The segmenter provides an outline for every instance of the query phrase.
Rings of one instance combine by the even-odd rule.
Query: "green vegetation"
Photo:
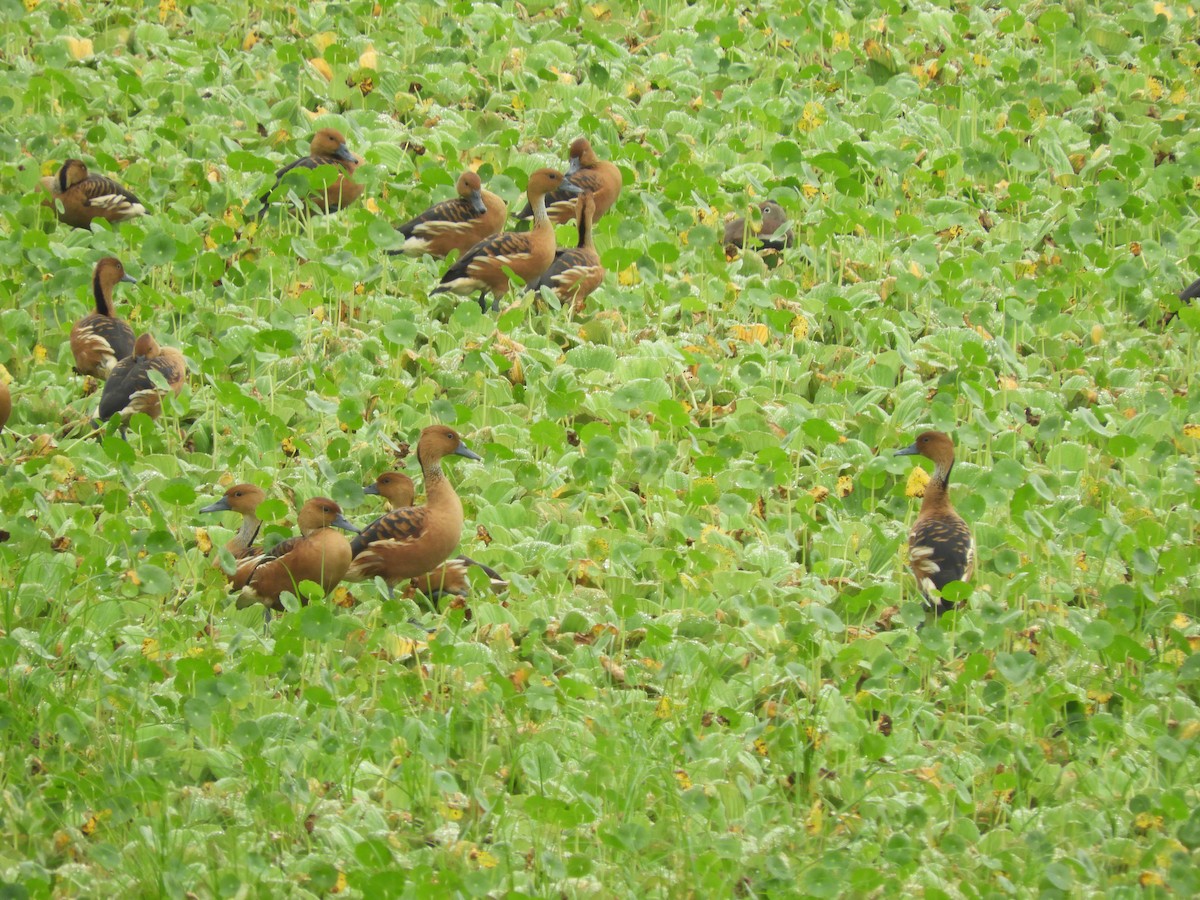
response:
[[[0,3],[0,361],[13,379],[14,416],[0,442],[0,640],[0,876],[2,897],[527,896],[1189,896],[1200,892],[1197,693],[1200,689],[1197,309],[1161,326],[1176,291],[1200,273],[1200,60],[1195,9],[1183,3],[760,3],[380,3]],[[198,515],[234,479],[271,485],[270,532],[290,533],[299,501],[326,494],[361,524],[380,509],[360,488],[396,460],[393,450],[433,420],[455,425],[486,460],[448,465],[468,513],[462,550],[507,574],[510,591],[496,597],[477,572],[471,608],[422,613],[435,638],[408,623],[418,607],[355,585],[356,605],[317,602],[263,626],[259,610],[236,611],[213,559],[236,523]],[[385,256],[397,223],[446,196],[468,163],[512,205],[534,167],[565,163],[565,145],[581,133],[625,171],[626,191],[595,233],[609,277],[581,315],[528,299],[494,317],[455,297],[427,298],[445,264]],[[98,399],[71,370],[68,330],[88,309],[91,265],[114,254],[139,281],[118,294],[118,311],[189,357],[192,376],[160,420],[87,433]],[[959,450],[952,497],[976,535],[981,566],[963,609],[926,628],[901,546],[919,501],[905,495],[912,463],[890,455],[927,427],[952,432]],[[367,203],[312,221],[274,213],[254,224],[255,198],[323,125],[341,129],[362,158]],[[153,215],[93,234],[59,226],[36,192],[37,180],[71,155],[128,185]],[[798,246],[781,257],[724,259],[723,214],[743,213],[767,195],[789,210]]]

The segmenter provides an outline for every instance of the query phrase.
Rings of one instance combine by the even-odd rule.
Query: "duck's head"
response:
[[[200,513],[211,513],[225,511],[233,511],[246,515],[252,515],[260,504],[266,500],[266,492],[254,484],[242,483],[230,487],[218,501],[200,509]]]

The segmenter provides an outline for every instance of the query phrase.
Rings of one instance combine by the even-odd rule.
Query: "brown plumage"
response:
[[[256,515],[257,507],[266,500],[266,492],[257,486],[249,483],[242,483],[230,487],[219,500],[200,509],[200,513],[213,513],[225,511],[233,511],[241,514],[242,522],[238,531],[225,547],[236,560],[261,554],[261,548],[253,546],[263,525]],[[213,565],[219,565],[219,560],[215,560]]]
[[[118,414],[125,418],[139,411],[156,419],[161,413],[161,390],[154,385],[150,372],[157,371],[175,394],[179,393],[186,375],[186,361],[180,352],[173,348],[161,348],[152,336],[146,332],[137,338],[132,355],[119,361],[106,382],[101,398],[99,413],[100,419],[106,420]]]
[[[278,171],[275,186],[259,198],[262,207],[259,212],[260,217],[265,214],[272,196],[287,173],[299,168],[313,170],[324,165],[334,165],[345,171],[329,187],[312,191],[307,198],[310,207],[322,213],[332,213],[344,208],[355,202],[363,192],[363,186],[353,181],[352,176],[361,162],[348,148],[344,136],[334,129],[326,128],[317,132],[311,142],[309,155],[296,160]]]
[[[479,305],[486,311],[484,296],[490,292],[494,298],[493,309],[498,308],[499,297],[508,292],[510,285],[506,267],[528,284],[534,281],[546,271],[553,261],[556,247],[554,229],[545,211],[545,196],[558,188],[575,195],[580,189],[564,184],[564,175],[551,168],[536,170],[529,178],[527,194],[535,216],[534,229],[525,233],[503,232],[484,239],[459,258],[444,275],[440,284],[432,293],[451,292],[465,296],[480,291]]]
[[[8,385],[2,380],[0,380],[0,432],[1,434],[10,417],[12,408],[11,394]]]
[[[115,224],[146,214],[146,209],[136,196],[115,181],[104,176],[90,174],[85,164],[77,159],[67,159],[55,175],[42,179],[42,186],[51,196],[43,204],[54,208],[60,221],[77,228],[90,229],[93,220],[99,218]]]
[[[594,221],[599,221],[617,200],[624,182],[617,166],[611,162],[600,160],[586,138],[580,137],[569,146],[569,166],[565,178],[565,185],[593,193],[595,198]],[[548,215],[554,224],[565,224],[576,216],[576,205],[574,195],[561,189],[551,192],[546,198]],[[516,215],[521,220],[530,218],[534,213],[532,201]]]
[[[482,240],[501,231],[507,218],[507,206],[501,198],[491,192],[483,190],[481,180],[476,173],[468,171],[462,174],[457,183],[458,198],[438,203],[397,228],[406,239],[404,244],[399,250],[389,251],[390,255],[418,256],[427,254],[437,258],[444,258],[452,251],[465,252]]]
[[[121,261],[112,257],[105,257],[97,263],[93,272],[92,287],[96,310],[76,322],[71,331],[69,341],[75,361],[75,369],[82,374],[106,379],[119,361],[132,354],[135,340],[133,329],[127,322],[114,316],[113,289],[118,282],[135,282],[133,278],[126,274]]]
[[[441,468],[441,460],[448,455],[457,455],[478,460],[479,456],[467,448],[454,429],[439,425],[424,428],[417,446],[417,456],[423,473],[427,497],[426,506],[396,508],[366,527],[352,542],[353,561],[346,577],[348,581],[362,581],[381,576],[390,588],[402,581],[430,573],[446,561],[458,546],[464,522],[462,504]]]
[[[794,245],[794,232],[790,229],[778,237],[776,233],[788,223],[786,213],[778,203],[769,200],[760,204],[761,223],[757,230],[752,223],[749,230],[749,238],[758,237],[761,246],[757,249],[771,249],[780,250]],[[724,242],[726,247],[741,249],[747,237],[747,220],[739,216],[725,225]]]
[[[969,528],[951,505],[948,493],[949,477],[954,464],[954,448],[950,436],[938,431],[928,431],[921,434],[911,446],[898,451],[894,455],[921,455],[935,462],[935,472],[926,487],[920,512],[909,534],[909,563],[923,597],[940,615],[954,605],[941,599],[940,592],[950,581],[968,581],[973,574],[975,563],[975,544]]]
[[[304,603],[298,587],[301,581],[307,580],[319,584],[325,595],[342,580],[351,562],[350,543],[335,528],[356,532],[357,528],[342,516],[340,507],[331,499],[318,497],[308,500],[299,511],[298,524],[301,535],[282,541],[266,553],[247,558],[239,565],[233,579],[232,589],[240,594],[236,604],[239,609],[262,603],[267,609],[283,610],[279,595],[289,590]]]
[[[453,594],[463,598],[469,595],[469,585],[466,568],[474,564],[488,575],[495,591],[508,585],[495,570],[464,555],[460,555],[427,573],[411,580],[411,585],[431,599],[443,594]],[[413,506],[415,495],[415,484],[407,474],[399,472],[385,472],[379,476],[373,484],[364,487],[364,493],[382,496],[388,503],[390,509],[395,510]]]
[[[592,233],[593,212],[595,207],[594,194],[586,192],[579,197],[576,218],[578,229],[578,243],[576,247],[557,250],[552,265],[537,281],[530,285],[530,289],[536,291],[543,287],[549,287],[563,304],[571,302],[576,312],[582,311],[585,299],[602,283],[605,272],[593,242]]]

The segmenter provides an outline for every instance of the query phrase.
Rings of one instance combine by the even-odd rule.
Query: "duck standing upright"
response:
[[[156,419],[161,413],[161,391],[155,384],[149,372],[156,371],[165,379],[170,390],[179,394],[186,376],[186,361],[180,352],[173,348],[161,348],[151,334],[145,333],[137,338],[132,355],[118,362],[105,384],[99,408],[99,419],[106,420],[118,414],[124,418],[140,411]]]
[[[71,331],[69,341],[75,361],[75,368],[81,374],[106,379],[119,361],[132,354],[135,341],[133,329],[127,322],[114,316],[113,291],[116,284],[122,282],[134,283],[135,279],[125,273],[122,263],[114,257],[107,257],[98,261],[93,271],[92,288],[96,310],[76,322]]]
[[[573,141],[569,148],[569,164],[564,187],[551,192],[546,198],[547,213],[554,224],[565,224],[575,217],[577,209],[573,194],[567,190],[566,186],[593,193],[595,200],[594,221],[599,221],[617,200],[623,185],[623,179],[619,168],[613,163],[598,159],[588,139],[581,137]],[[531,200],[517,215],[517,220],[524,220],[534,216],[534,208]]]
[[[307,198],[309,206],[323,213],[333,213],[348,206],[358,199],[364,190],[363,186],[353,181],[352,176],[361,162],[349,149],[343,135],[335,129],[328,128],[317,131],[311,142],[309,155],[294,161],[277,172],[275,186],[259,198],[262,207],[258,214],[260,218],[266,213],[272,194],[278,187],[286,174],[298,168],[313,170],[324,165],[332,165],[344,170],[327,188],[312,191]]]
[[[464,519],[461,501],[441,469],[441,459],[452,454],[478,460],[479,456],[469,449],[454,429],[439,425],[424,428],[417,445],[417,457],[422,469],[427,497],[426,506],[398,508],[379,518],[356,536],[351,545],[354,559],[346,576],[347,581],[362,581],[381,576],[391,590],[399,582],[425,575],[435,570],[449,558],[460,542]]]
[[[240,483],[229,488],[219,500],[200,509],[201,513],[213,513],[225,511],[232,511],[242,514],[242,523],[237,533],[225,546],[236,561],[246,557],[259,555],[261,551],[253,545],[261,529],[262,524],[256,514],[257,507],[266,500],[266,492],[252,483]]]
[[[460,555],[427,573],[412,580],[413,586],[432,600],[443,594],[451,594],[465,598],[469,593],[469,582],[467,576],[467,567],[476,566],[487,574],[495,591],[501,590],[508,585],[501,575],[493,569],[465,555]],[[413,506],[415,497],[415,483],[406,473],[390,471],[381,474],[374,483],[363,488],[364,493],[382,496],[388,503],[391,511]]]
[[[467,170],[459,177],[456,188],[459,197],[435,204],[416,217],[399,226],[398,230],[406,239],[401,249],[388,251],[389,255],[430,256],[443,259],[453,251],[465,252],[479,242],[502,231],[507,217],[507,205],[500,197],[482,188],[482,182],[476,173]]]
[[[298,514],[298,525],[302,535],[282,541],[266,553],[247,558],[238,567],[233,579],[233,590],[240,593],[236,605],[240,610],[258,603],[270,610],[283,610],[280,595],[288,590],[305,602],[298,589],[300,582],[306,580],[319,584],[326,595],[342,580],[351,562],[350,543],[334,528],[357,532],[357,528],[344,517],[338,504],[327,498],[317,497],[306,502]]]
[[[580,192],[579,188],[564,184],[564,175],[554,169],[544,168],[534,172],[528,181],[527,196],[534,211],[535,223],[533,229],[525,233],[503,232],[484,239],[461,256],[444,275],[433,294],[448,292],[464,295],[480,292],[479,303],[486,312],[485,295],[493,294],[493,309],[498,309],[499,298],[508,292],[510,285],[505,269],[511,270],[527,284],[533,282],[547,270],[553,262],[556,248],[554,228],[546,213],[545,198],[551,191],[562,190],[573,195]]]
[[[921,455],[935,462],[935,471],[925,490],[920,512],[909,533],[909,564],[922,595],[939,616],[954,605],[941,599],[940,592],[951,581],[968,581],[973,574],[976,557],[975,545],[970,529],[950,503],[948,489],[950,474],[954,464],[954,447],[951,438],[943,432],[927,431],[918,436],[912,446],[896,451],[895,456]]]
[[[595,203],[593,193],[585,192],[579,197],[576,218],[578,229],[578,243],[576,247],[557,250],[552,265],[537,281],[530,285],[531,290],[536,291],[543,287],[549,287],[563,304],[571,302],[576,313],[582,311],[586,299],[603,281],[605,270],[593,243],[592,226]]]
[[[146,214],[146,209],[136,196],[111,178],[90,174],[85,164],[79,159],[67,159],[55,175],[42,180],[43,187],[52,195],[43,204],[53,207],[60,221],[75,228],[90,229],[94,219],[103,219],[114,225]]]

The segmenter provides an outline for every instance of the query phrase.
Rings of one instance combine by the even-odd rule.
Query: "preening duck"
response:
[[[556,247],[554,228],[546,213],[545,198],[551,191],[562,190],[573,195],[579,193],[579,188],[564,184],[564,176],[554,169],[544,168],[534,172],[529,179],[527,195],[534,212],[535,224],[530,232],[503,232],[484,239],[461,256],[444,275],[439,285],[432,293],[452,292],[463,296],[480,292],[479,303],[486,312],[485,295],[493,294],[493,309],[498,309],[499,298],[508,292],[510,285],[505,269],[511,270],[527,284],[533,282],[547,270],[553,261]]]
[[[582,311],[585,299],[602,283],[605,272],[593,242],[592,233],[593,212],[595,207],[594,195],[588,191],[579,196],[576,217],[578,232],[578,245],[574,248],[558,249],[551,267],[535,282],[530,285],[531,290],[536,291],[543,287],[549,287],[563,304],[572,303],[576,312]]]
[[[619,169],[614,163],[598,159],[587,138],[579,137],[569,146],[569,166],[565,178],[565,185],[593,193],[595,202],[594,221],[599,221],[617,200],[623,185],[623,179]],[[576,205],[573,193],[561,188],[550,193],[546,198],[548,215],[554,224],[565,224],[576,216]],[[520,221],[535,215],[532,200],[516,215]]]
[[[503,230],[507,215],[507,206],[499,196],[483,189],[479,175],[467,170],[457,181],[457,198],[438,203],[397,228],[406,240],[400,249],[387,252],[391,255],[403,254],[409,256],[431,255],[436,258],[444,258],[452,251],[465,252],[479,242]]]
[[[233,590],[240,593],[236,604],[239,609],[261,604],[268,609],[283,610],[279,595],[288,590],[305,602],[298,586],[305,579],[319,584],[326,595],[344,578],[351,561],[350,544],[336,529],[358,532],[357,528],[344,517],[338,504],[327,498],[318,497],[305,502],[298,516],[298,525],[302,535],[282,541],[265,553],[245,559],[238,567],[233,579]]]
[[[311,142],[309,155],[296,160],[278,171],[275,186],[259,198],[262,207],[258,214],[260,218],[265,214],[272,196],[287,173],[299,168],[313,170],[324,165],[335,165],[344,171],[329,187],[312,191],[308,196],[309,206],[323,213],[332,213],[349,206],[363,193],[363,186],[353,181],[352,176],[361,162],[349,149],[343,135],[337,130],[326,128],[317,132]]]
[[[950,474],[954,464],[954,447],[951,438],[943,432],[928,431],[921,434],[912,445],[896,452],[897,456],[920,455],[932,460],[936,466],[931,480],[926,486],[920,512],[909,533],[909,564],[922,595],[939,615],[954,606],[940,598],[940,591],[951,581],[968,581],[973,574],[976,558],[975,545],[970,529],[950,504],[948,489]]]
[[[140,411],[156,419],[161,413],[161,396],[164,391],[155,386],[150,373],[155,370],[165,379],[170,390],[179,394],[186,376],[186,361],[180,352],[173,348],[161,348],[151,334],[146,333],[137,337],[132,354],[117,363],[105,384],[99,408],[99,418],[105,421],[118,414],[124,418]]]
[[[380,577],[392,588],[401,581],[420,577],[434,571],[450,557],[460,542],[464,519],[461,501],[441,469],[441,459],[452,454],[478,460],[479,456],[467,447],[456,431],[444,425],[425,427],[417,444],[417,457],[422,469],[427,497],[426,506],[404,507],[387,513],[365,528],[352,542],[353,561],[346,576],[347,581],[362,581]]]
[[[131,276],[127,275],[120,260],[107,256],[97,263],[93,271],[92,288],[96,309],[75,323],[70,334],[69,341],[75,361],[75,368],[81,374],[106,379],[120,360],[132,355],[135,339],[132,327],[125,321],[114,316],[113,289],[120,282],[136,282]]]
[[[103,219],[114,225],[146,214],[146,209],[136,196],[114,180],[104,176],[90,174],[85,164],[79,159],[68,159],[62,165],[56,175],[43,179],[43,186],[52,196],[43,203],[54,208],[60,221],[77,228],[90,229],[93,219]]]

